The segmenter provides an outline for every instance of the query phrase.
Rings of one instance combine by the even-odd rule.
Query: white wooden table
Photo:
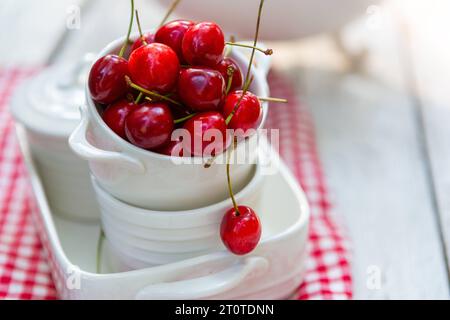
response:
[[[373,10],[368,10],[369,14],[340,32],[346,53],[328,36],[317,37],[299,42],[271,44],[275,50],[275,68],[288,74],[298,88],[299,96],[310,107],[315,120],[319,147],[336,213],[343,219],[353,243],[353,261],[355,297],[361,299],[430,298],[449,299],[450,204],[450,42],[446,33],[450,25],[450,3],[445,0],[435,0],[432,7],[426,0],[391,0],[379,7],[375,7],[378,16],[373,16]],[[93,0],[1,0],[0,5],[0,67],[7,65],[32,65],[66,61],[80,58],[85,52],[98,50],[112,39],[124,34],[128,21],[128,1]],[[141,17],[146,29],[157,23],[164,12],[149,1],[140,1]],[[67,29],[68,17],[81,8],[81,28]],[[381,277],[380,286],[374,285],[374,277],[379,273]],[[355,58],[350,61],[348,52],[355,52]],[[364,49],[364,56],[357,56]]]

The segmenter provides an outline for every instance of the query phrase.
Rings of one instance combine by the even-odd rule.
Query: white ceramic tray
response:
[[[102,265],[103,274],[95,274],[96,249],[99,232],[99,224],[85,224],[64,220],[51,212],[38,173],[35,168],[23,128],[17,124],[17,133],[24,159],[29,175],[36,206],[32,210],[36,225],[48,257],[54,281],[60,297],[64,299],[280,299],[290,297],[301,282],[305,265],[309,215],[309,209],[304,195],[282,162],[277,174],[266,176],[262,193],[264,213],[260,213],[263,229],[262,240],[257,249],[248,256],[238,257],[224,251],[161,266],[126,272],[113,272],[121,269],[120,263],[108,255],[109,249],[106,244]]]

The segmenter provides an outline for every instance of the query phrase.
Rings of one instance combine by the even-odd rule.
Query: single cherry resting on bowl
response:
[[[239,205],[237,209],[233,207],[226,212],[222,220],[220,231],[222,241],[227,248],[233,253],[237,255],[244,255],[254,250],[258,244],[261,237],[262,230],[259,218],[253,209],[247,206]]]
[[[223,152],[227,147],[227,129],[255,129],[260,125],[262,114],[261,105],[257,97],[248,91],[242,97],[243,74],[238,64],[232,58],[224,56],[225,42],[223,32],[217,24],[210,22],[196,22],[188,20],[176,20],[164,24],[154,33],[146,33],[133,40],[131,49],[120,52],[131,52],[122,56],[109,54],[96,61],[89,74],[89,88],[92,99],[96,104],[106,125],[119,137],[140,148],[169,156],[185,156],[210,157]],[[172,142],[172,134],[175,129],[184,129],[189,135]],[[222,133],[222,138],[210,139],[214,133]],[[211,129],[213,133],[207,133]]]

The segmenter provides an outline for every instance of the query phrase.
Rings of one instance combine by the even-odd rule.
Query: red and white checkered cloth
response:
[[[286,79],[272,74],[269,80],[272,95],[289,99],[289,104],[285,105],[273,106],[270,110],[267,127],[280,129],[280,153],[301,184],[310,203],[311,213],[309,244],[309,257],[307,261],[307,272],[298,292],[297,299],[350,299],[352,295],[352,282],[350,270],[348,243],[330,211],[330,204],[322,170],[318,157],[312,121],[308,112],[304,105],[300,104],[294,90]],[[34,71],[14,68],[0,69],[0,299],[56,299],[57,295],[38,235],[31,220],[30,207],[30,199],[27,195],[27,179],[20,153],[15,137],[13,122],[8,112],[7,104],[14,88],[24,79],[30,76]]]

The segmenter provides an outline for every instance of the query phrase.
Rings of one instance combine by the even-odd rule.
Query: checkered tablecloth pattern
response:
[[[286,79],[272,73],[269,78],[272,96],[288,98],[289,103],[285,105],[273,105],[269,113],[267,128],[280,128],[280,153],[304,189],[311,207],[311,217],[309,243],[309,254],[304,282],[300,285],[296,299],[348,299],[352,297],[351,279],[348,244],[343,231],[332,214],[327,190],[316,147],[313,124],[307,109],[298,100],[296,92]],[[30,214],[30,199],[27,195],[28,184],[19,149],[15,137],[13,123],[8,111],[8,102],[14,88],[23,80],[33,74],[35,70],[11,68],[0,69],[0,299],[56,299],[57,295],[52,281],[49,267]]]
[[[0,299],[56,299],[56,294],[51,277],[49,267],[45,258],[42,246],[34,227],[30,211],[30,201],[27,195],[28,183],[19,148],[16,142],[13,122],[7,108],[9,99],[15,87],[23,80],[33,74],[35,70],[9,69],[0,69]]]

